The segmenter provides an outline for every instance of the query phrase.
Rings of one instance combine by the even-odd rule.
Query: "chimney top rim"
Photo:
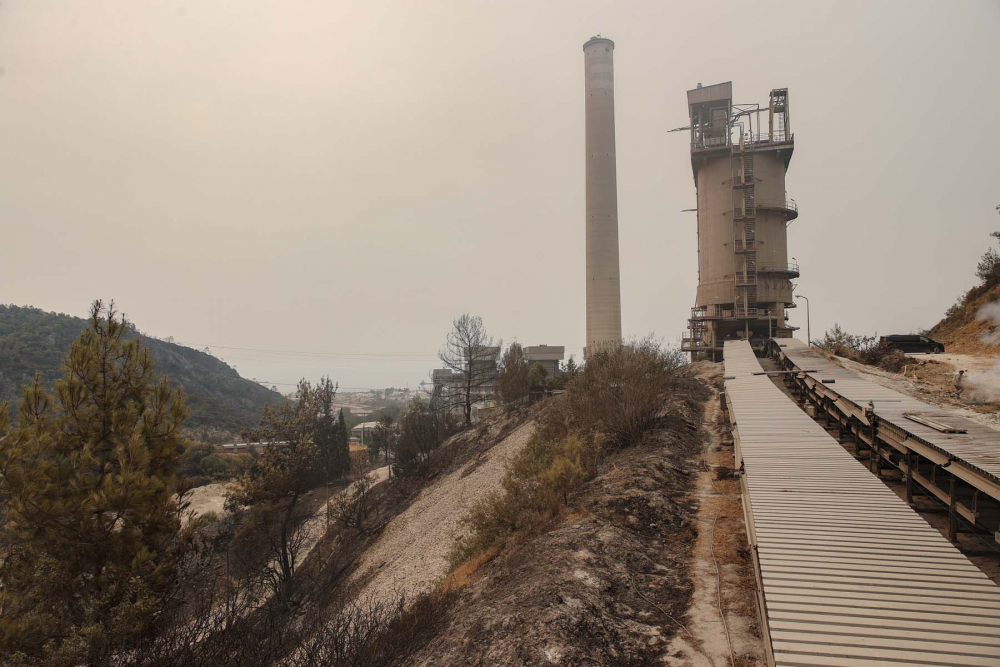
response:
[[[602,43],[609,44],[614,50],[615,43],[610,39],[599,34],[592,37],[582,46],[585,51],[587,47],[593,44]]]

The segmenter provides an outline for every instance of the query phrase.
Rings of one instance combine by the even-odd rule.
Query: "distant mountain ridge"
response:
[[[284,399],[279,393],[241,377],[235,369],[208,353],[139,334],[153,357],[157,377],[163,375],[184,389],[190,415],[184,426],[190,429],[207,428],[237,433],[240,428],[257,425],[265,403],[278,404]],[[36,372],[40,374],[49,391],[63,374],[62,363],[63,357],[88,323],[86,319],[58,313],[47,312],[37,308],[0,305],[0,403],[7,400],[14,406],[20,398],[22,386],[32,381]]]

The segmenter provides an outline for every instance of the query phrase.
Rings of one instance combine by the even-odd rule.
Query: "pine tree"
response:
[[[338,387],[328,378],[323,378],[312,392],[315,398],[315,407],[316,413],[313,437],[327,483],[344,472],[340,451],[340,429],[333,403]]]
[[[339,418],[337,424],[337,431],[338,435],[333,458],[333,468],[340,474],[344,474],[350,471],[351,464],[349,446],[349,435],[343,409],[339,411]]]
[[[525,359],[521,345],[515,342],[510,345],[502,357],[496,384],[497,393],[504,405],[510,407],[522,404],[528,399],[530,389],[529,378],[529,367]]]
[[[576,376],[579,371],[579,367],[575,360],[574,356],[570,355],[568,361],[563,365],[562,372],[568,375],[570,379]]]
[[[11,430],[6,405],[0,406],[0,451],[0,496],[6,502],[0,527],[0,558],[3,564],[0,600],[0,658],[17,657],[47,664],[96,664],[114,646],[120,646],[149,627],[158,599],[174,581],[178,559],[187,545],[194,526],[181,530],[181,513],[186,506],[183,488],[178,495],[174,475],[182,449],[179,430],[187,414],[182,393],[162,379],[155,384],[151,356],[139,339],[129,336],[132,327],[113,308],[94,302],[89,324],[64,360],[65,377],[57,383],[55,400],[46,393],[39,378],[23,390],[17,427]]]
[[[531,392],[544,392],[546,380],[548,374],[543,365],[539,363],[535,363],[531,367],[528,374],[528,383]]]

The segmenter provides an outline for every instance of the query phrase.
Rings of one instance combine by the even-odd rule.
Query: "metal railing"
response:
[[[757,317],[771,314],[762,309],[755,307],[747,308],[739,304],[734,310],[733,308],[725,309],[718,305],[713,305],[707,309],[705,308],[692,308],[692,320],[696,320],[701,318],[710,319],[727,319],[753,317]],[[690,335],[701,335],[700,332]]]
[[[793,262],[788,264],[765,264],[759,265],[756,269],[757,273],[780,274],[787,274],[796,276],[800,275],[799,266],[798,264]]]
[[[707,349],[711,349],[713,346],[711,341],[705,340],[682,339],[681,348],[682,351],[697,351]]]
[[[695,136],[691,144],[691,150],[714,149],[725,147],[729,145],[728,137],[723,133],[713,133]]]
[[[735,282],[736,286],[749,286],[757,284],[757,278],[756,274],[735,274]]]
[[[742,145],[749,146],[772,143],[780,143],[786,141],[786,132],[779,130],[770,135],[767,133],[751,133],[747,132],[743,133],[743,138]]]
[[[778,200],[761,200],[759,199],[755,201],[755,208],[760,209],[779,210],[784,211],[798,215],[798,206],[794,199]]]
[[[691,310],[691,320],[696,321],[704,319],[717,318],[723,317],[723,313],[725,312],[719,304],[712,304],[707,307],[693,307]]]
[[[732,126],[732,136],[727,136],[724,131],[706,127],[704,133],[699,133],[697,127],[693,132],[693,139],[691,143],[692,150],[713,149],[732,145],[738,150],[764,145],[782,143],[790,140],[792,136],[781,130],[775,131],[772,136],[767,133],[750,133],[741,131],[741,125],[737,124]]]
[[[755,239],[747,239],[745,242],[742,238],[735,241],[734,248],[736,252],[753,252],[756,250],[755,243]]]

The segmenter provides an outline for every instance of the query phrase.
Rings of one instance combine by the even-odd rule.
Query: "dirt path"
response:
[[[687,626],[693,637],[678,633],[672,641],[668,664],[687,667],[710,667],[764,665],[763,649],[758,630],[754,587],[737,481],[732,477],[733,449],[720,436],[718,399],[711,399],[702,425],[709,435],[703,455],[702,469],[696,482],[695,497],[698,507],[698,535],[693,554],[691,573],[694,586],[691,606],[687,615]]]
[[[972,370],[983,370],[991,368],[997,359],[995,355],[985,356],[966,354],[945,353],[932,355],[907,353],[906,356],[918,362],[923,361],[933,361],[950,365],[955,370],[961,369]]]

